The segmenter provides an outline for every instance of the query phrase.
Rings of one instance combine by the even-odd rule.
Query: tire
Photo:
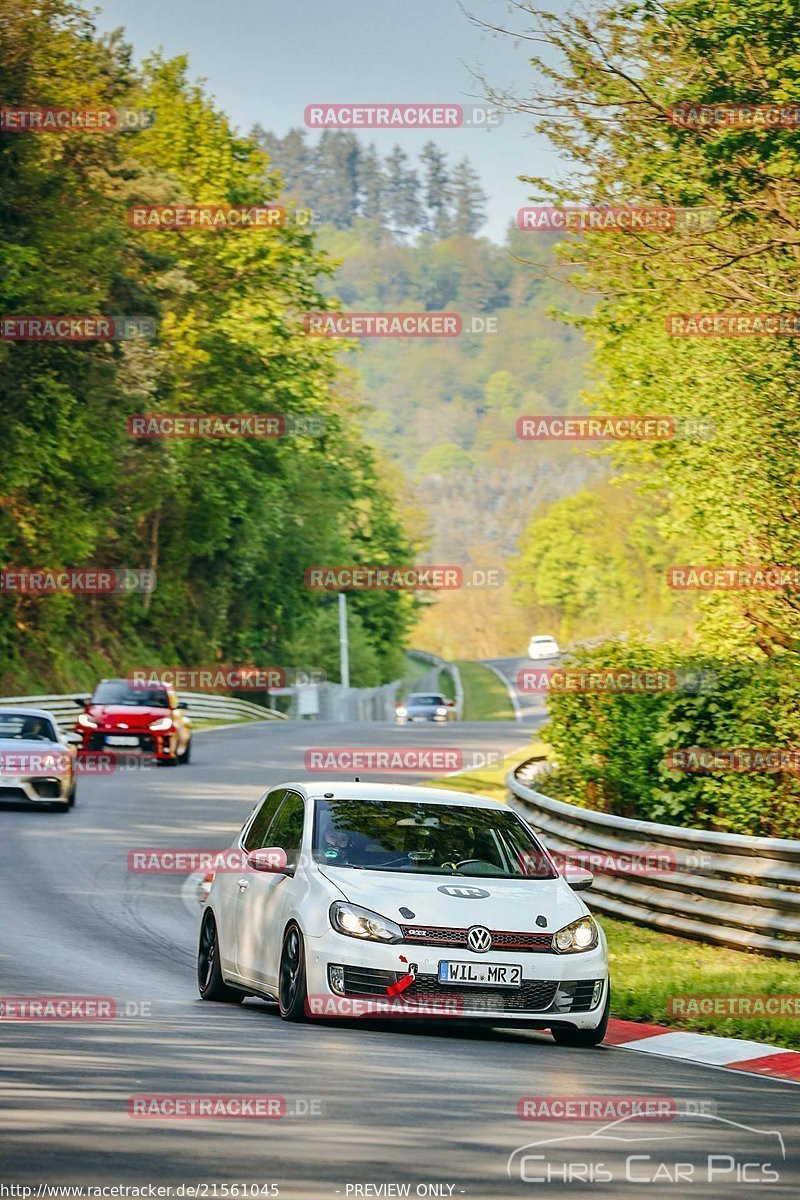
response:
[[[185,750],[177,755],[177,762],[182,765],[188,764],[190,762],[191,750],[191,736],[187,742]]]
[[[279,972],[279,1009],[281,1018],[290,1022],[300,1023],[307,1020],[306,1004],[307,996],[304,943],[300,930],[296,924],[291,924],[287,929],[284,936]]]
[[[606,989],[607,993],[604,1009],[599,1025],[593,1029],[580,1029],[569,1027],[550,1030],[557,1045],[561,1046],[584,1047],[593,1047],[602,1043],[607,1031],[610,1007],[610,990],[607,984]]]
[[[225,983],[221,973],[219,947],[216,923],[212,911],[208,910],[204,914],[201,927],[197,964],[197,977],[199,994],[203,1000],[215,1002],[242,1003],[245,993],[229,986]]]

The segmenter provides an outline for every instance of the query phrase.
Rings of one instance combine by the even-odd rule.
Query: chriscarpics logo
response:
[[[636,1113],[571,1136],[547,1136],[519,1147],[507,1159],[508,1176],[525,1184],[548,1185],[603,1184],[634,1185],[630,1190],[621,1185],[615,1194],[639,1195],[636,1189],[650,1184],[674,1189],[673,1195],[686,1194],[687,1188],[717,1185],[709,1195],[740,1195],[749,1200],[761,1186],[778,1183],[786,1157],[783,1137],[777,1130],[758,1129],[705,1112],[668,1115],[668,1124],[652,1120],[644,1130]]]

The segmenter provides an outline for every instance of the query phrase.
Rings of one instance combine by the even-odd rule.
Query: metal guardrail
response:
[[[284,713],[251,702],[223,695],[185,692],[178,692],[179,700],[187,702],[187,713],[191,718],[215,720],[242,719],[259,719],[264,720],[287,719]],[[0,697],[0,706],[12,706],[40,708],[52,713],[60,725],[71,726],[78,714],[77,700],[87,695],[86,691],[69,694]]]
[[[583,809],[537,792],[529,785],[546,765],[542,759],[530,759],[514,768],[506,778],[510,801],[542,836],[549,850],[593,869],[595,881],[587,896],[590,906],[607,915],[627,919],[677,935],[733,948],[800,958],[800,842],[676,827]],[[630,871],[622,874],[617,856],[652,858],[665,855],[670,869],[642,876]],[[612,858],[616,873],[601,870]]]

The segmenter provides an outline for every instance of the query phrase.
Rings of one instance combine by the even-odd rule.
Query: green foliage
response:
[[[599,691],[550,693],[548,704],[552,720],[543,735],[552,746],[559,770],[543,786],[569,802],[629,817],[739,833],[790,838],[800,835],[800,778],[796,769],[770,773],[717,771],[696,773],[669,769],[667,752],[685,748],[727,749],[742,748],[795,750],[800,742],[800,708],[797,702],[797,673],[794,657],[723,660],[701,652],[688,653],[677,644],[658,645],[632,638],[579,650],[568,665],[579,669],[674,672],[678,684],[673,690],[645,692]]]
[[[307,591],[303,571],[314,563],[407,562],[414,555],[382,481],[382,470],[365,444],[353,404],[342,394],[331,345],[304,334],[299,313],[326,305],[318,277],[330,269],[310,233],[296,222],[263,232],[144,232],[128,228],[125,209],[134,202],[260,204],[279,195],[279,183],[254,143],[236,135],[199,86],[189,82],[185,60],[153,57],[135,74],[124,45],[98,39],[84,14],[65,0],[27,10],[0,0],[0,90],[6,99],[76,107],[129,105],[155,109],[153,128],[134,134],[0,134],[0,253],[10,265],[0,285],[3,313],[141,313],[156,318],[159,333],[151,343],[0,343],[0,418],[5,432],[0,517],[0,559],[13,565],[61,568],[91,565],[146,567],[159,573],[153,597],[7,597],[0,619],[1,687],[8,691],[35,666],[43,683],[60,675],[59,658],[100,657],[112,671],[123,669],[139,654],[152,665],[224,661],[291,664],[291,655],[302,652],[304,665],[321,665],[306,631],[326,628],[328,597]],[[320,419],[322,436],[269,439],[135,441],[126,435],[126,417],[136,412],[272,412]],[[354,684],[391,678],[413,617],[413,602],[405,595],[354,596]]]
[[[531,180],[540,195],[561,204],[622,204],[712,210],[717,225],[669,232],[589,232],[564,242],[559,249],[578,286],[603,297],[583,325],[594,343],[600,383],[591,399],[596,412],[626,415],[666,414],[712,423],[712,438],[661,443],[621,443],[612,449],[617,465],[668,499],[658,524],[665,539],[682,543],[688,560],[703,564],[796,564],[800,559],[797,516],[800,498],[796,456],[800,425],[796,396],[800,369],[800,349],[796,336],[671,337],[665,318],[680,313],[794,313],[800,287],[796,229],[800,218],[800,147],[794,127],[724,124],[685,128],[668,120],[669,109],[682,104],[768,105],[793,102],[800,82],[800,35],[793,7],[782,0],[733,1],[683,0],[667,5],[602,3],[589,24],[576,14],[542,16],[546,52],[533,60],[538,72],[532,99],[521,105],[574,169],[554,184]],[[796,651],[800,646],[797,596],[788,591],[714,593],[702,605],[709,618],[703,631],[719,651]]]
[[[678,636],[694,623],[693,599],[669,591],[664,585],[665,571],[676,559],[676,547],[658,537],[657,523],[660,512],[656,497],[643,498],[617,480],[590,491],[582,491],[539,509],[527,527],[521,541],[519,557],[512,563],[511,577],[517,602],[525,608],[531,628],[547,628],[566,644],[577,638],[612,635],[621,630],[656,630]]]

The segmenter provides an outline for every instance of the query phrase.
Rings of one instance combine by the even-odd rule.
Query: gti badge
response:
[[[474,898],[472,899],[487,898],[491,895],[489,892],[478,887],[462,886],[441,886],[436,890],[446,895],[459,898]]]

